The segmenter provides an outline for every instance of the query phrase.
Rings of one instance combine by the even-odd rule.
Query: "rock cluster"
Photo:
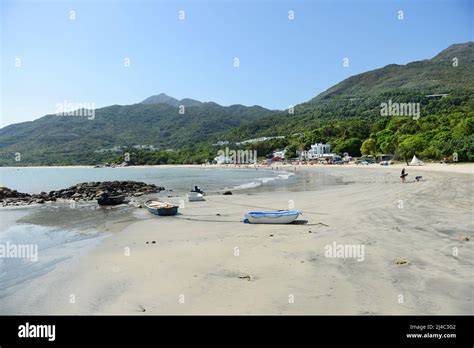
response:
[[[41,194],[31,195],[27,193],[22,193],[15,190],[10,189],[6,187],[0,187],[0,200],[2,200],[2,206],[11,205],[22,205],[36,203],[43,203],[47,200],[53,200],[49,198],[51,197],[46,196],[47,194],[43,192]]]
[[[31,195],[26,193],[21,193],[15,190],[10,189],[6,187],[0,187],[0,198],[3,206],[16,205],[27,205],[37,203],[41,204],[47,201],[56,201],[56,199],[64,199],[77,201],[84,200],[95,200],[104,192],[114,195],[123,194],[127,196],[134,197],[159,192],[165,189],[155,185],[142,182],[130,181],[106,181],[104,182],[92,182],[82,183],[63,189],[47,193],[43,192]]]

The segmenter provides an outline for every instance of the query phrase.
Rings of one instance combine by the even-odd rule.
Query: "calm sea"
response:
[[[290,178],[290,174],[282,171],[238,169],[194,168],[156,167],[95,168],[78,167],[0,167],[0,185],[22,192],[33,193],[62,189],[81,182],[126,180],[141,181],[165,187],[165,189],[180,192],[187,192],[196,185],[208,192],[212,192],[227,189],[235,189],[256,187],[274,180]]]
[[[0,255],[0,314],[15,314],[15,309],[9,308],[6,298],[15,293],[17,288],[29,284],[34,279],[61,266],[77,257],[78,253],[85,253],[96,245],[105,234],[95,228],[101,223],[132,219],[138,211],[125,205],[108,209],[99,209],[95,202],[77,203],[74,209],[63,203],[24,208],[0,208],[0,246],[4,250],[12,245],[19,246],[33,246],[38,249],[38,259],[34,261],[27,258],[7,257]],[[238,169],[154,167],[102,168],[71,167],[1,167],[0,172],[0,185],[15,189],[21,192],[34,193],[62,189],[81,182],[126,180],[141,181],[162,186],[176,194],[187,192],[196,185],[209,193],[226,189],[234,190],[267,186],[278,186],[277,182],[289,182],[292,175],[282,171]]]

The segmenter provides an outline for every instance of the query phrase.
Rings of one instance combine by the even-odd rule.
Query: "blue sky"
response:
[[[337,1],[279,1],[275,0],[203,1],[20,1],[2,0],[1,5],[1,126],[35,119],[55,111],[57,103],[95,103],[96,107],[118,104],[132,104],[162,92],[177,98],[186,97],[228,105],[233,104],[258,105],[279,110],[308,100],[340,81],[352,75],[393,63],[400,64],[432,57],[451,44],[473,40],[473,1],[443,0],[419,0],[397,1],[383,0]],[[179,10],[185,10],[185,20],[179,20]],[[344,57],[349,58],[349,67],[342,66]],[[234,58],[239,58],[240,66],[234,68]],[[294,20],[287,18],[290,10],[294,11]],[[403,20],[398,19],[398,10],[403,11]],[[127,57],[130,61],[130,67],[123,66]],[[71,11],[75,11],[75,20],[70,19]],[[21,66],[15,66],[19,57]]]

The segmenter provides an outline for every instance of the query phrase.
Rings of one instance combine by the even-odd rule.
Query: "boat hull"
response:
[[[162,216],[172,216],[177,214],[178,212],[178,206],[174,205],[164,202],[150,201],[145,202],[145,206],[149,212],[155,215]],[[159,207],[153,206],[153,203],[163,203],[169,205],[166,207]]]
[[[187,194],[187,197],[189,202],[204,201],[204,196],[202,194],[194,192],[191,192]]]
[[[295,211],[259,212],[250,212],[246,214],[244,222],[252,224],[287,224],[291,223],[296,220],[301,213],[301,211]]]

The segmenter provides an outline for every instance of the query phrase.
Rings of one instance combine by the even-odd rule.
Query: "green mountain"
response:
[[[322,123],[333,120],[341,120],[351,118],[376,118],[380,116],[381,104],[390,101],[405,103],[412,102],[421,104],[423,112],[433,109],[430,105],[438,103],[438,98],[425,96],[436,94],[444,94],[469,96],[474,94],[474,42],[452,45],[431,59],[401,65],[391,64],[381,68],[350,77],[330,88],[309,101],[295,106],[293,115],[288,111],[262,118],[221,136],[234,140],[245,137],[284,135],[305,131],[319,127]],[[458,66],[453,66],[455,57]]]
[[[185,98],[181,100],[179,100],[173,97],[169,96],[164,93],[160,93],[162,94],[152,96],[142,101],[141,104],[167,104],[171,106],[177,107],[181,106],[181,105],[186,107],[191,106],[201,106],[204,104],[201,102],[193,99],[187,98]]]
[[[10,125],[0,130],[0,165],[41,165],[64,164],[94,164],[106,159],[120,147],[124,148],[141,145],[163,150],[190,147],[216,134],[239,126],[245,123],[274,113],[275,112],[258,106],[233,105],[226,107],[213,103],[192,103],[185,107],[184,114],[180,114],[180,108],[172,105],[176,99],[162,95],[140,104],[122,106],[116,105],[97,109],[93,115],[86,110],[80,110],[76,113],[87,116],[69,116],[47,115],[34,121]],[[15,161],[17,152],[21,157],[19,162]],[[150,103],[154,100],[159,103]]]
[[[424,94],[448,93],[461,88],[473,88],[474,74],[474,43],[470,42],[463,44],[455,44],[444,50],[432,59],[414,62],[403,65],[391,64],[379,69],[353,76],[333,86],[309,102],[314,103],[328,98],[339,97],[349,97],[353,98],[373,96],[395,91],[418,92]]]
[[[450,46],[431,59],[400,65],[392,64],[378,69],[353,76],[339,83],[307,102],[295,106],[293,113],[289,110],[256,120],[220,135],[218,140],[237,141],[241,139],[265,136],[284,135],[287,139],[248,146],[262,155],[268,155],[273,149],[286,147],[292,155],[298,150],[308,149],[310,144],[316,142],[326,142],[331,144],[335,152],[341,153],[345,152],[357,156],[363,153],[394,153],[400,158],[406,158],[416,154],[427,159],[436,159],[447,158],[462,161],[474,161],[474,42],[469,42]],[[419,106],[419,116],[400,115],[382,116],[382,106],[391,103]]]
[[[225,107],[212,102],[204,103],[190,99],[179,100],[164,94],[150,97],[138,104],[123,106],[115,105],[95,110],[95,118],[48,115],[37,120],[8,126],[0,130],[0,165],[94,164],[106,160],[122,161],[120,150],[133,152],[131,164],[189,163],[206,161],[216,156],[218,149],[210,144],[220,140],[235,142],[263,136],[286,136],[282,139],[239,146],[257,150],[260,156],[267,156],[277,148],[286,148],[294,157],[297,150],[307,149],[313,142],[328,142],[336,153],[347,152],[352,155],[383,153],[392,153],[403,159],[415,154],[426,159],[446,158],[462,161],[474,161],[474,42],[451,45],[431,59],[400,65],[393,64],[348,78],[308,101],[298,105],[293,110],[273,111],[257,106],[247,107],[240,105]],[[414,115],[382,115],[383,104],[411,105],[420,112]],[[147,149],[136,149],[135,145],[153,146]],[[21,162],[15,162],[15,153],[21,154]],[[180,115],[180,105],[185,105],[185,113]]]

